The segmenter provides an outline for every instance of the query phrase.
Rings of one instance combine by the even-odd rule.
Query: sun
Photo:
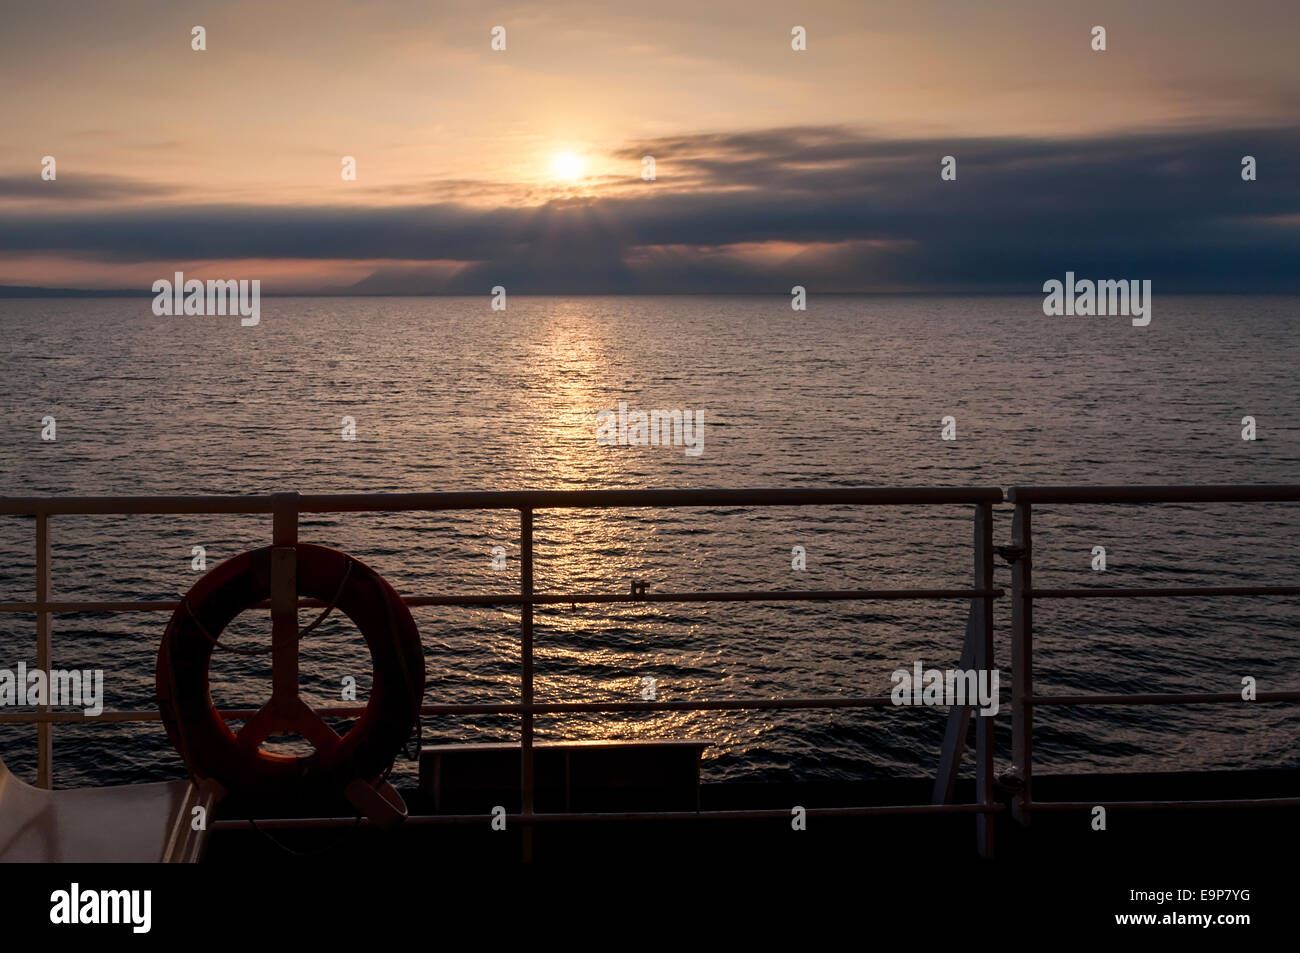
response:
[[[582,176],[585,166],[584,160],[577,154],[570,152],[559,152],[552,158],[551,169],[554,176],[565,181],[575,181]]]

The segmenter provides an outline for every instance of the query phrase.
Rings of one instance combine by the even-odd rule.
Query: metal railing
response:
[[[894,707],[889,695],[585,703],[536,703],[534,696],[534,606],[552,604],[733,601],[970,600],[971,608],[962,658],[978,669],[993,668],[992,602],[1004,593],[993,585],[992,506],[1004,499],[1000,488],[847,488],[837,489],[505,491],[501,492],[173,497],[0,498],[0,513],[36,517],[36,601],[0,603],[0,612],[36,614],[38,668],[50,668],[53,616],[61,613],[94,612],[174,611],[178,601],[56,601],[51,596],[50,518],[65,515],[196,514],[273,514],[273,545],[285,546],[297,541],[299,515],[313,513],[478,510],[516,510],[520,515],[520,585],[518,594],[415,596],[403,598],[407,606],[520,606],[520,680],[519,703],[421,705],[421,715],[517,715],[520,719],[521,767],[521,811],[506,818],[523,825],[525,855],[530,853],[532,824],[561,821],[790,818],[789,809],[723,811],[548,814],[534,810],[534,719],[540,714],[801,709],[857,709]],[[973,585],[969,588],[864,589],[606,593],[602,592],[539,593],[534,590],[534,512],[580,508],[795,507],[834,505],[890,506],[973,505]],[[993,717],[977,717],[974,803],[952,803],[955,779],[966,744],[971,707],[952,707],[931,803],[808,808],[808,816],[849,816],[915,814],[976,814],[978,849],[986,856],[993,854],[993,814],[1004,809],[993,793]],[[36,723],[38,732],[37,784],[51,786],[53,724],[91,720],[79,712],[53,712],[46,705],[32,713],[0,713],[0,723]],[[356,825],[357,818],[260,819],[259,828]],[[93,720],[117,722],[160,721],[159,711],[107,711]],[[296,650],[273,654],[273,681],[286,675],[296,682]],[[424,824],[483,822],[482,815],[415,815],[405,823]],[[356,717],[364,706],[328,706],[317,710],[321,716]],[[250,719],[255,709],[222,710],[226,719]],[[247,826],[247,821],[215,821],[211,830]],[[274,613],[275,624],[292,633],[297,624]],[[319,600],[299,599],[298,608],[323,605]]]
[[[1040,801],[1033,797],[1033,726],[1035,709],[1043,706],[1242,704],[1241,693],[1036,694],[1033,685],[1033,607],[1036,600],[1052,599],[1211,598],[1250,596],[1300,596],[1300,586],[1270,585],[1245,586],[1101,587],[1065,589],[1035,588],[1032,582],[1033,558],[1032,513],[1034,505],[1149,505],[1179,503],[1233,503],[1300,502],[1300,485],[1233,486],[1114,486],[1092,487],[1046,486],[1012,487],[1006,500],[1014,505],[1012,545],[999,551],[1012,565],[1012,758],[1017,779],[1011,814],[1022,824],[1028,824],[1034,811],[1090,810],[1097,806],[1141,809],[1299,806],[1300,798],[1185,800]],[[1300,691],[1260,691],[1253,702],[1300,703]]]
[[[1004,499],[999,488],[859,488],[794,490],[622,490],[188,497],[0,498],[0,513],[35,516],[36,570],[35,601],[0,603],[0,612],[35,614],[37,667],[50,668],[53,616],[64,612],[173,612],[179,601],[56,601],[51,596],[50,517],[62,515],[199,514],[274,514],[273,537],[278,546],[297,538],[299,515],[309,513],[475,510],[514,510],[520,514],[520,584],[518,593],[404,597],[407,606],[520,606],[520,701],[513,703],[421,705],[421,715],[514,715],[520,718],[521,766],[521,811],[506,818],[524,825],[526,852],[532,824],[563,821],[790,818],[787,810],[548,814],[534,811],[534,721],[537,716],[588,713],[892,708],[888,695],[662,701],[536,703],[533,688],[533,609],[537,605],[717,601],[970,600],[971,608],[960,668],[994,669],[992,610],[1003,591],[993,584],[992,507]],[[583,508],[789,507],[832,505],[973,505],[972,587],[968,588],[865,589],[607,593],[598,592],[540,593],[534,590],[533,528],[535,511]],[[1208,598],[1300,595],[1300,585],[1052,589],[1033,588],[1032,508],[1037,505],[1300,502],[1300,486],[1012,487],[1005,499],[1014,505],[1012,545],[997,551],[1012,564],[1012,758],[1016,775],[1011,814],[1026,825],[1034,811],[1089,810],[1098,805],[1135,809],[1298,806],[1300,798],[1074,802],[1035,800],[1033,793],[1033,714],[1044,706],[1203,704],[1241,703],[1239,693],[1113,694],[1035,694],[1033,683],[1033,604],[1042,599]],[[808,816],[885,816],[905,814],[975,814],[980,853],[994,853],[992,815],[1004,809],[993,790],[993,717],[976,718],[975,800],[953,804],[953,790],[965,746],[972,707],[951,707],[931,803],[809,808]],[[79,712],[55,712],[44,706],[36,712],[0,713],[0,723],[36,723],[38,731],[37,784],[51,786],[53,725],[62,722],[159,722],[158,710],[105,712],[91,720]],[[356,817],[261,819],[257,826],[266,829],[355,825]],[[483,815],[412,815],[406,824],[482,823]],[[1261,691],[1256,702],[1300,703],[1300,691]],[[318,709],[322,716],[358,717],[365,706],[331,706]],[[256,709],[222,710],[226,719],[250,719]],[[214,821],[213,830],[247,826],[247,821]],[[300,599],[298,608],[323,606],[320,600]]]

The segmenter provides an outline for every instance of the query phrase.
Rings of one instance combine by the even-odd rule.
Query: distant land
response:
[[[1043,296],[1035,287],[955,290],[949,289],[913,290],[852,291],[836,290],[820,291],[814,287],[809,289],[810,297],[990,297]],[[713,297],[788,297],[788,293],[781,291],[733,291],[711,290],[656,291],[538,291],[522,290],[514,294],[520,297]],[[290,297],[346,298],[351,297],[488,297],[490,292],[378,289],[349,286],[311,291],[261,292],[263,298]],[[119,298],[152,298],[156,295],[150,290],[122,289],[79,289],[0,285],[0,299]],[[1236,287],[1222,288],[1211,287],[1202,289],[1190,288],[1164,291],[1161,296],[1294,297],[1296,292],[1283,289],[1244,291]]]
[[[437,290],[413,287],[409,289],[370,287],[361,282],[357,285],[309,291],[261,292],[261,297],[460,297],[490,296],[490,288],[480,292]],[[0,299],[79,298],[154,298],[156,294],[149,290],[125,289],[75,289],[0,285]],[[516,293],[520,297],[544,297],[707,296],[740,297],[755,296],[790,296],[784,291],[737,291],[703,290],[623,292],[605,290],[556,292],[523,290]],[[1039,294],[1036,290],[992,291],[926,291],[819,291],[811,289],[818,296],[887,296],[910,295],[933,296],[957,296]]]
[[[785,291],[734,291],[700,290],[627,292],[607,291],[582,291],[560,292],[524,290],[515,293],[519,297],[713,297],[790,297]],[[323,297],[328,298],[367,297],[489,297],[489,290],[478,293],[459,291],[365,289],[357,286],[312,291],[261,292],[261,298],[291,297]],[[152,291],[129,289],[74,289],[0,285],[0,299],[117,298],[152,298],[156,296]],[[1037,289],[993,290],[956,290],[822,291],[812,288],[810,294],[817,297],[888,297],[911,296],[934,297],[972,297],[1043,296]],[[1167,292],[1172,295],[1185,293],[1239,295],[1238,291],[1219,292]],[[1277,294],[1291,296],[1287,292],[1252,293],[1264,295]]]
[[[129,289],[110,290],[51,288],[28,286],[8,286],[0,285],[0,298],[64,298],[97,297],[127,297],[152,296],[152,292]]]

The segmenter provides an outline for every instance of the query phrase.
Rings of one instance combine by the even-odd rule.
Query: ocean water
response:
[[[770,297],[511,298],[508,312],[491,312],[487,298],[265,299],[257,328],[227,317],[154,317],[148,299],[0,300],[0,474],[4,495],[414,491],[539,488],[1300,482],[1300,298],[1156,297],[1151,325],[1135,329],[1126,318],[1044,318],[1039,297],[814,297],[803,314]],[[956,602],[669,604],[539,607],[537,614],[537,699],[547,701],[639,700],[644,677],[655,678],[660,700],[888,693],[895,668],[955,666],[968,608]],[[659,590],[968,586],[971,576],[971,508],[954,507],[556,511],[536,515],[538,590],[625,592],[634,577]],[[1236,691],[1247,674],[1264,690],[1300,687],[1296,599],[1044,601],[1036,609],[1036,686],[1043,691]],[[1035,512],[1035,582],[1042,586],[1294,583],[1297,505],[1042,508]],[[539,739],[676,736],[709,739],[706,779],[868,778],[932,773],[942,737],[944,709],[862,710],[541,717]],[[1055,708],[1040,712],[1035,738],[1037,771],[1300,766],[1296,715],[1283,705],[1240,706]],[[53,521],[54,597],[63,600],[178,599],[196,580],[190,548],[204,545],[209,565],[270,541],[269,517],[56,517]],[[304,516],[301,538],[351,551],[408,595],[518,591],[517,515],[470,513]],[[414,609],[425,645],[428,702],[517,701],[518,609]],[[61,615],[54,619],[54,667],[103,668],[107,709],[153,708],[155,651],[167,614]],[[58,787],[182,777],[184,767],[157,723],[56,726],[55,779]],[[632,408],[703,411],[703,448],[598,445],[595,414],[625,401]],[[337,702],[343,677],[369,687],[369,660],[351,623],[332,618],[302,649],[303,694],[314,703]],[[33,520],[0,516],[0,602],[33,599]],[[267,662],[217,655],[212,696],[223,707],[258,707],[270,694]],[[510,740],[518,729],[509,717],[426,717],[426,741]],[[34,664],[34,617],[0,615],[0,669]],[[0,725],[0,754],[22,776],[34,774],[33,727]],[[997,604],[997,662],[1009,692],[1009,599]],[[265,640],[270,622],[250,612],[227,631],[232,642]],[[1010,508],[997,508],[997,543],[1010,542]],[[999,761],[1006,762],[1010,712],[999,722]],[[941,417],[956,417],[957,440],[940,440]],[[1090,569],[1095,545],[1107,548],[1107,572]],[[1243,416],[1256,417],[1258,440],[1241,439]],[[806,547],[807,570],[791,570],[792,547]],[[57,418],[57,440],[40,440],[45,416]],[[343,417],[355,418],[356,440],[341,439]],[[496,545],[506,549],[507,569],[492,568]]]

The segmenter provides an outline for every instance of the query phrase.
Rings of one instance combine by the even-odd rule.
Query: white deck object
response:
[[[0,758],[0,862],[196,862],[208,832],[192,830],[193,808],[202,807],[209,820],[218,789],[198,786],[189,781],[166,782],[56,791],[33,787],[13,775]]]

